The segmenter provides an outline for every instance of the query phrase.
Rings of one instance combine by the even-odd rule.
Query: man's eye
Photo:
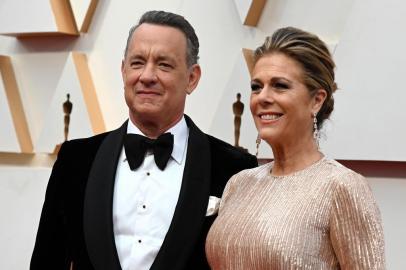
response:
[[[159,67],[160,66],[164,68],[169,68],[173,67],[169,64],[164,62],[160,62],[162,63],[159,63]]]
[[[138,67],[144,64],[143,63],[142,61],[134,61],[130,63],[130,66],[133,67]]]
[[[254,91],[259,91],[261,88],[262,87],[258,84],[255,83],[251,84],[251,90]]]

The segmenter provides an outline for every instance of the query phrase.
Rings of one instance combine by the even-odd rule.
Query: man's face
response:
[[[138,126],[144,127],[149,125],[158,126],[164,129],[169,128],[175,124],[183,115],[186,97],[186,95],[191,93],[196,87],[200,77],[200,68],[197,64],[190,67],[187,66],[186,55],[187,43],[184,34],[179,30],[173,27],[143,23],[134,32],[130,42],[126,56],[122,63],[122,68],[121,68],[125,91],[125,99],[129,109],[130,119]]]

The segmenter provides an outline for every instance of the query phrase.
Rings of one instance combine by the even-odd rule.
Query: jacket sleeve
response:
[[[64,232],[65,224],[61,198],[63,195],[61,191],[63,190],[63,182],[66,164],[69,160],[66,160],[66,143],[64,143],[60,150],[56,161],[53,167],[52,172],[47,187],[44,204],[42,210],[37,234],[34,248],[30,264],[30,270],[49,269],[69,269],[70,263],[65,233]]]
[[[258,161],[256,156],[250,155],[249,162],[249,167],[247,168],[251,168],[258,167]]]

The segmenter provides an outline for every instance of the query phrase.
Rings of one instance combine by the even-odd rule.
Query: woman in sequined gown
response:
[[[334,104],[333,95],[336,89],[334,78],[334,69],[335,65],[326,45],[316,35],[291,27],[279,29],[254,52],[254,68],[252,74],[250,107],[260,138],[271,146],[274,156],[274,161],[256,168],[243,171],[230,178],[223,195],[218,216],[208,235],[206,245],[206,254],[212,270],[316,269],[385,269],[384,242],[380,214],[370,188],[364,177],[332,160],[325,157],[319,150],[317,141],[319,129],[332,112]]]

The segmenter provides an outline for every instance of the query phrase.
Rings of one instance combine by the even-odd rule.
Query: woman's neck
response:
[[[287,175],[306,168],[321,159],[323,155],[319,150],[317,144],[312,139],[312,143],[300,144],[295,144],[290,146],[284,145],[271,145],[273,151],[274,157],[274,164],[272,170],[272,175],[278,176]]]

